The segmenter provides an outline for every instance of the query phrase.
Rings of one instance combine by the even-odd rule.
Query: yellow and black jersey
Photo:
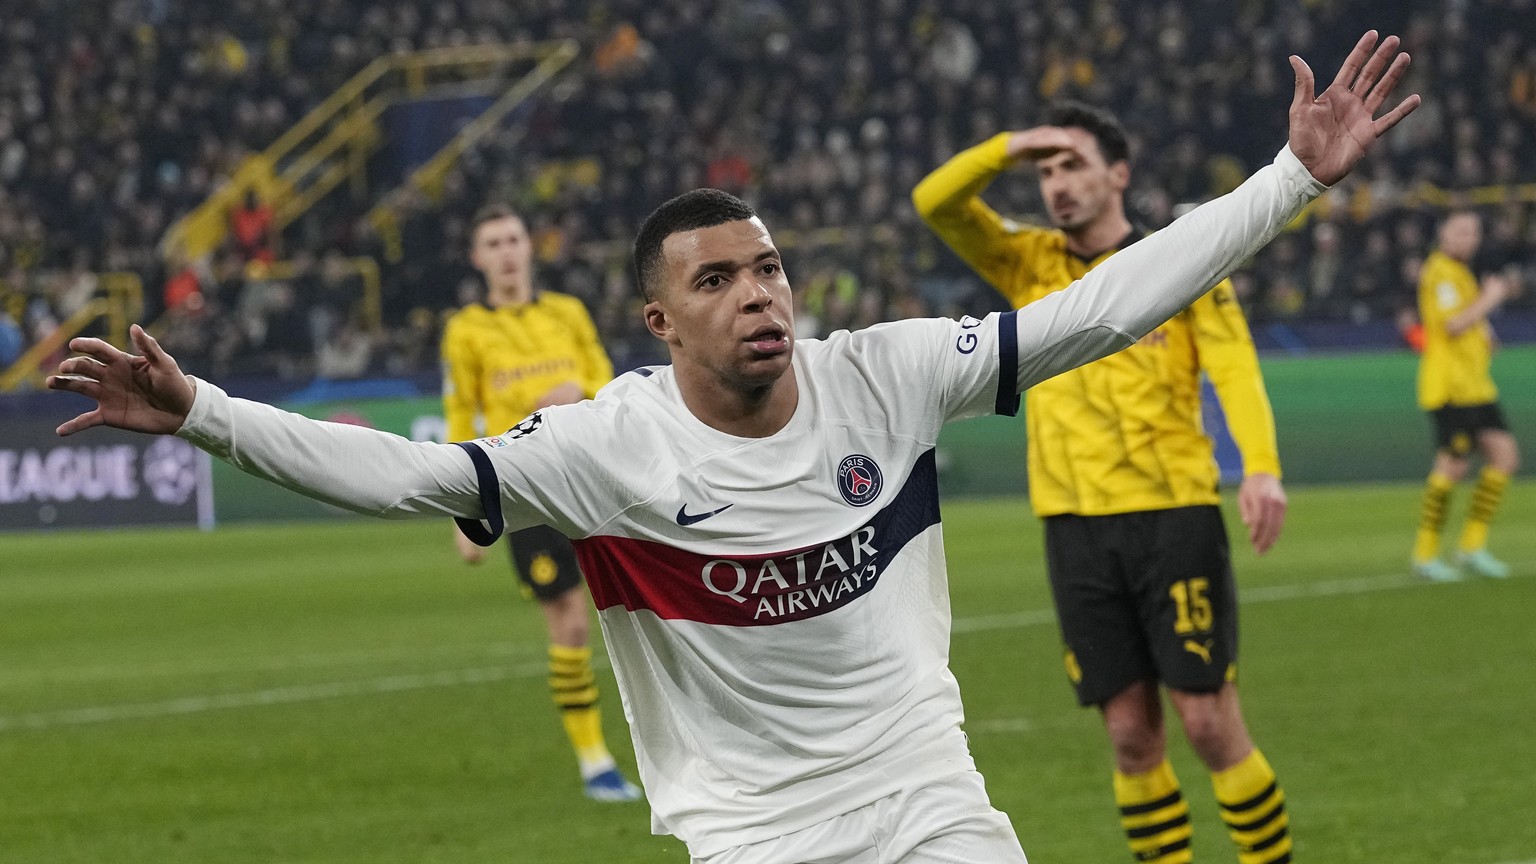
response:
[[[1430,254],[1423,264],[1419,282],[1419,308],[1424,334],[1424,348],[1419,366],[1418,385],[1419,406],[1426,411],[1449,406],[1468,406],[1494,402],[1499,394],[1491,377],[1492,336],[1487,321],[1481,321],[1454,336],[1447,331],[1447,323],[1472,304],[1480,296],[1477,280],[1466,264],[1437,251]]]
[[[558,385],[574,381],[589,399],[612,378],[613,369],[584,305],[575,297],[547,291],[537,293],[530,303],[490,308],[474,303],[449,318],[442,342],[444,369],[443,402],[449,440],[462,441],[477,438],[476,415],[484,416],[484,434],[500,434],[534,411],[540,398]]]
[[[1218,503],[1218,470],[1201,416],[1200,375],[1203,370],[1214,385],[1243,458],[1245,473],[1280,473],[1273,419],[1251,335],[1230,284],[1225,281],[1180,314],[1126,350],[1033,386],[1025,396],[1030,494],[1037,515],[1076,514],[1090,516]],[[1063,231],[1022,226],[1001,217],[980,200],[980,192],[1007,166],[1006,133],[963,152],[925,178],[912,194],[918,211],[934,231],[1017,308],[1067,287],[1113,253],[1113,249],[1090,261],[1069,253]]]

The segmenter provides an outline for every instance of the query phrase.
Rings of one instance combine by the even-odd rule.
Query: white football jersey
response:
[[[800,401],[786,428],[764,439],[737,438],[709,428],[687,410],[670,367],[636,371],[613,381],[594,401],[546,409],[500,435],[458,445],[418,443],[368,429],[319,422],[230,396],[203,381],[178,435],[251,474],[355,512],[382,517],[486,516],[495,528],[550,523],[574,539],[609,646],[657,829],[680,836],[696,857],[790,833],[924,781],[970,769],[958,692],[948,668],[949,614],[933,450],[940,426],[951,418],[1016,411],[1020,389],[1128,346],[1197,298],[1272,238],[1325,189],[1287,149],[1242,186],[1116,254],[1074,286],[1014,311],[978,320],[910,320],[796,343],[793,365]]]
[[[704,425],[685,407],[670,366],[638,370],[614,380],[593,401],[541,411],[503,435],[475,441],[490,457],[508,530],[547,521],[571,536],[597,607],[658,832],[678,835],[697,856],[790,833],[911,786],[974,767],[963,735],[960,693],[947,666],[950,624],[934,447],[941,426],[950,419],[1017,409],[1017,331],[1012,312],[977,320],[911,320],[796,343],[793,363],[800,397],[793,417],[782,430],[766,438],[737,438]]]

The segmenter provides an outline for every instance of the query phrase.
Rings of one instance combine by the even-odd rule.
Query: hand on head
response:
[[[69,343],[70,349],[81,354],[62,361],[56,374],[47,378],[48,389],[76,392],[96,401],[97,407],[61,424],[57,429],[58,435],[65,436],[99,425],[155,434],[171,434],[180,429],[192,406],[195,394],[193,382],[182,373],[174,360],[138,324],[130,327],[130,337],[141,355],[129,354],[100,339],[76,338]]]
[[[1007,154],[1010,159],[1021,159],[1036,161],[1046,158],[1064,150],[1071,150],[1075,146],[1073,138],[1065,129],[1057,126],[1040,126],[1010,134],[1007,146]]]
[[[1347,175],[1379,138],[1420,105],[1418,94],[1409,95],[1383,117],[1375,117],[1407,70],[1411,57],[1397,50],[1401,41],[1393,35],[1377,43],[1378,35],[1375,30],[1365,33],[1343,63],[1333,82],[1320,94],[1314,95],[1315,83],[1311,69],[1298,55],[1289,58],[1296,76],[1295,93],[1289,112],[1289,147],[1316,180],[1330,186]]]

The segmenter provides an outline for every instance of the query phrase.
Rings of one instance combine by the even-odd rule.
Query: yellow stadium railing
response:
[[[1444,210],[1459,207],[1484,207],[1508,204],[1536,204],[1536,183],[1527,183],[1448,189],[1425,181],[1385,202],[1373,198],[1369,184],[1357,184],[1347,189],[1340,195],[1326,195],[1313,201],[1288,228],[1292,230],[1305,226],[1314,220],[1334,219],[1341,214],[1352,221],[1361,221],[1384,212],[1403,210]]]
[[[377,334],[383,331],[382,288],[382,277],[380,268],[373,258],[366,256],[356,256],[343,259],[348,272],[358,277],[361,284],[362,294],[359,304],[362,321],[371,333]],[[301,274],[301,265],[297,261],[285,260],[267,263],[252,262],[246,265],[246,278],[257,281],[265,280],[280,281],[292,280]],[[168,310],[145,328],[149,334],[159,339],[169,328],[174,310]],[[316,267],[323,266],[319,261],[303,266]]]
[[[70,340],[98,321],[106,320],[106,339],[121,347],[128,344],[128,326],[142,315],[143,305],[142,283],[137,275],[129,272],[111,272],[98,275],[100,293],[67,318],[51,333],[30,347],[9,367],[0,374],[0,392],[12,392],[29,386],[35,388],[40,386],[49,370],[42,367],[48,359],[67,345]]]
[[[381,333],[383,329],[382,292],[382,279],[379,266],[373,258],[366,256],[357,256],[345,259],[349,272],[359,277],[362,287],[360,306],[362,321],[373,334]],[[277,280],[291,280],[300,273],[295,261],[278,261],[264,266],[254,275],[258,278]]]
[[[510,113],[577,56],[578,48],[574,41],[567,40],[554,45],[539,61],[534,68],[498,98],[488,109],[466,126],[438,152],[409,176],[399,188],[386,196],[369,213],[367,218],[384,242],[387,258],[393,263],[398,262],[400,254],[398,207],[403,195],[412,190],[419,190],[435,203],[440,201],[446,176],[467,150],[495,128]]]
[[[273,210],[272,230],[277,233],[341,185],[348,182],[359,198],[367,194],[367,160],[384,143],[379,118],[392,104],[428,97],[441,90],[463,95],[506,91],[485,114],[500,110],[502,116],[574,57],[578,48],[572,39],[547,42],[467,46],[399,54],[376,59],[334,92],[260,154],[245,159],[226,184],[168,230],[162,241],[163,255],[198,258],[216,249],[227,235],[229,212],[252,191]],[[511,93],[521,93],[511,105],[501,109]],[[528,76],[535,76],[537,83],[528,86]]]

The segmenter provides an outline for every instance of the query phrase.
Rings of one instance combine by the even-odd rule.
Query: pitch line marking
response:
[[[279,687],[264,690],[190,696],[145,703],[116,703],[0,717],[0,734],[25,729],[32,730],[204,713],[211,711],[299,703],[378,694],[491,683],[547,675],[547,664],[541,661],[506,667],[485,667]],[[1242,605],[1321,597],[1368,593],[1414,587],[1428,587],[1432,584],[1397,574],[1315,583],[1269,586],[1246,591]],[[1044,625],[1055,620],[1052,610],[1031,610],[1020,613],[980,616],[956,620],[952,625],[955,634]],[[593,657],[594,668],[608,668],[606,657]],[[1535,860],[1513,864],[1536,864]]]
[[[34,678],[46,677],[51,682],[107,679],[120,680],[126,677],[144,678],[195,675],[218,675],[243,671],[269,672],[333,666],[361,665],[403,659],[419,660],[434,657],[455,657],[472,661],[511,657],[546,644],[537,640],[528,640],[378,648],[249,658],[244,657],[210,658],[206,662],[149,664],[129,667],[99,665],[72,667],[54,670],[7,670],[4,677],[8,685]]]
[[[547,662],[529,662],[507,667],[485,667],[429,673],[396,675],[377,678],[280,687],[262,690],[181,697],[154,702],[109,704],[73,709],[0,717],[0,733],[23,729],[37,730],[65,726],[89,725],[123,720],[196,714],[218,710],[298,703],[426,689],[493,683],[505,680],[536,677],[548,674]],[[600,658],[593,658],[594,668],[607,668],[607,663]]]

